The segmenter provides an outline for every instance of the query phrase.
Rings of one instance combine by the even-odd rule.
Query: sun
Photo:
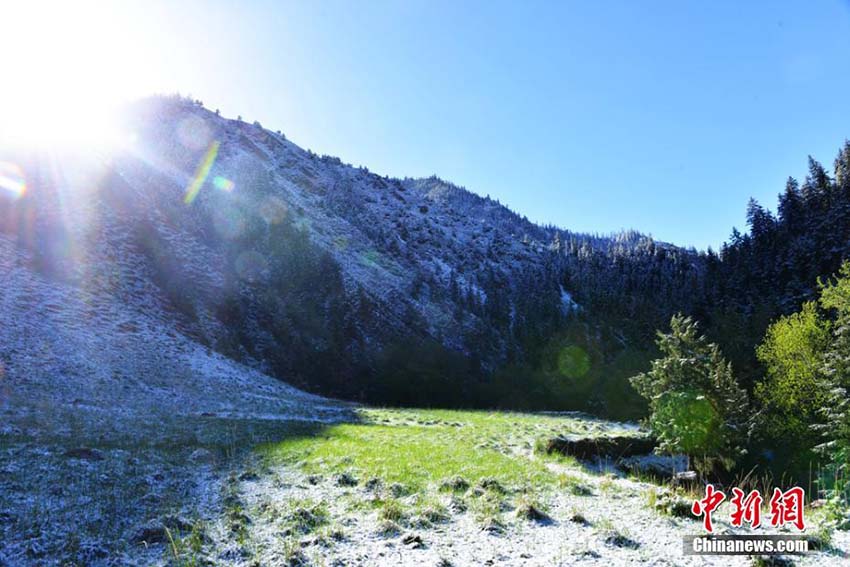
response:
[[[144,79],[146,71],[143,42],[134,41],[127,17],[115,8],[119,3],[34,1],[34,2],[0,2],[0,53],[4,54],[0,66],[0,143],[45,146],[110,146],[123,139],[113,118],[120,104],[140,94],[139,86]]]

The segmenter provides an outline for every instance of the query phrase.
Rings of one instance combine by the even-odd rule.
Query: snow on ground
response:
[[[505,533],[495,533],[482,529],[470,512],[452,513],[449,520],[429,526],[403,529],[398,533],[385,533],[375,512],[352,513],[345,503],[353,497],[369,500],[371,489],[364,486],[340,487],[330,478],[316,480],[288,467],[277,467],[257,478],[252,476],[239,484],[246,510],[267,509],[275,504],[285,509],[285,502],[330,502],[330,514],[340,533],[339,539],[313,535],[301,538],[300,549],[307,564],[339,565],[414,566],[454,565],[459,566],[497,565],[535,566],[584,565],[686,565],[751,566],[753,558],[720,556],[688,557],[682,554],[683,536],[701,533],[701,526],[692,520],[661,515],[648,505],[648,492],[659,487],[625,478],[586,473],[580,476],[593,489],[589,495],[575,495],[562,490],[549,501],[548,513],[554,520],[549,524],[517,519],[507,526]],[[285,553],[288,534],[265,515],[252,515],[248,528],[252,541],[251,548],[263,565],[286,565],[293,555]],[[816,554],[795,560],[797,565],[835,565],[850,561],[838,551]],[[847,550],[850,542],[847,532],[838,532],[832,541],[835,548]],[[719,534],[730,526],[719,519],[716,523]],[[241,565],[237,560],[226,564]]]

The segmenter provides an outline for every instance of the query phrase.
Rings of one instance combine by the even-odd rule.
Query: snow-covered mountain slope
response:
[[[70,428],[69,414],[107,424],[123,419],[210,415],[225,418],[336,420],[346,410],[337,403],[304,392],[214,351],[183,322],[152,276],[150,258],[139,252],[138,230],[149,223],[179,264],[182,284],[215,290],[222,282],[214,267],[220,260],[209,247],[164,220],[155,187],[160,183],[179,192],[175,179],[152,177],[137,187],[124,182],[120,172],[125,163],[102,155],[95,158],[63,153],[44,155],[5,153],[5,157],[23,173],[27,186],[23,195],[9,195],[0,190],[0,409],[10,417],[5,423],[32,423],[62,430]]]
[[[335,158],[318,156],[255,124],[226,120],[196,106],[156,100],[138,110],[133,127],[139,133],[141,144],[159,158],[152,163],[161,171],[176,172],[175,197],[181,197],[194,169],[212,143],[219,146],[208,179],[222,179],[226,192],[207,182],[191,205],[197,215],[211,217],[216,233],[227,240],[239,239],[253,222],[272,224],[285,218],[307,232],[310,240],[340,263],[347,290],[364,289],[382,309],[382,315],[393,328],[409,325],[408,311],[411,307],[425,316],[428,333],[456,339],[461,329],[453,327],[454,300],[441,297],[440,291],[453,286],[486,302],[479,280],[487,269],[506,276],[541,265],[552,233],[524,220],[492,200],[482,198],[434,178],[419,180],[388,179],[346,164]],[[121,177],[133,186],[146,186],[144,174],[126,165],[121,168]],[[249,264],[262,268],[268,260],[252,256]]]
[[[179,330],[165,312],[152,305],[121,301],[85,287],[49,280],[25,267],[31,260],[6,236],[0,236],[0,270],[4,289],[0,297],[0,408],[14,417],[11,424],[31,416],[38,424],[51,416],[62,416],[69,412],[84,412],[112,422],[116,416],[131,418],[181,415],[312,420],[334,419],[342,410],[337,404],[303,392],[210,350]]]
[[[499,204],[437,179],[390,179],[305,150],[256,124],[226,119],[192,102],[174,98],[151,98],[126,109],[127,144],[107,151],[66,150],[41,153],[7,148],[2,155],[5,190],[0,190],[0,348],[7,400],[29,398],[39,392],[78,404],[113,404],[147,408],[154,398],[175,411],[234,412],[246,407],[263,414],[289,411],[279,399],[305,401],[267,374],[304,384],[303,375],[327,377],[328,384],[347,384],[357,371],[352,361],[363,360],[396,341],[430,341],[492,363],[513,349],[531,332],[544,334],[554,321],[590,299],[592,285],[622,285],[636,275],[624,269],[630,254],[642,251],[676,273],[696,273],[694,266],[668,261],[679,250],[631,232],[610,239],[537,226]]]

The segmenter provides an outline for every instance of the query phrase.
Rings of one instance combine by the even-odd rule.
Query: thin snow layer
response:
[[[51,328],[50,348],[60,353],[66,369],[92,376],[80,394],[95,395],[86,389],[97,380],[109,380],[107,369],[154,389],[156,380],[138,378],[142,368],[177,351],[183,359],[176,373],[181,375],[195,339],[213,346],[229,334],[218,311],[219,300],[238,293],[247,300],[262,292],[263,268],[274,258],[263,245],[241,243],[242,235],[259,233],[286,218],[307,232],[312,243],[338,261],[346,289],[366,293],[375,305],[372,325],[362,323],[366,343],[379,346],[386,338],[421,330],[459,350],[467,350],[464,339],[476,321],[472,312],[459,319],[450,292],[485,301],[483,274],[498,274],[507,284],[543,265],[553,232],[534,225],[496,203],[436,179],[406,180],[390,179],[299,148],[281,136],[237,120],[227,120],[193,104],[153,99],[129,114],[128,125],[137,135],[135,144],[106,156],[60,155],[61,172],[36,156],[12,156],[27,175],[28,189],[22,200],[0,198],[0,233],[4,235],[3,258],[18,273],[2,273],[3,305],[15,305],[2,316],[38,312],[31,326],[43,321]],[[186,189],[212,141],[218,144],[218,155],[195,200],[185,204]],[[256,361],[277,346],[273,337],[257,325],[245,324]],[[42,249],[62,277],[49,282],[32,272],[32,258],[24,258],[23,248],[36,255]],[[12,372],[37,370],[44,364],[23,358],[33,351],[29,346],[5,361]],[[53,289],[29,298],[30,277]],[[259,274],[242,274],[239,259],[249,258]],[[425,329],[410,329],[411,311],[421,314]],[[174,305],[175,286],[186,292],[183,305]],[[5,329],[15,335],[9,347],[23,338],[17,330]],[[227,280],[235,270],[241,281]],[[110,344],[90,342],[89,335]],[[227,191],[213,183],[223,179]],[[204,133],[188,140],[187,132]],[[131,363],[133,370],[122,369],[123,362]],[[167,350],[152,347],[166,342]]]
[[[546,499],[549,522],[540,523],[518,518],[511,519],[500,534],[485,530],[470,511],[451,513],[449,519],[429,526],[402,528],[398,533],[386,533],[377,515],[366,506],[364,512],[353,515],[344,503],[352,498],[368,499],[374,496],[367,487],[340,487],[330,479],[315,481],[288,467],[276,467],[264,475],[241,482],[241,492],[246,510],[268,510],[277,506],[285,509],[288,502],[327,502],[333,520],[344,535],[331,543],[312,537],[301,537],[300,547],[308,564],[398,566],[444,565],[465,566],[494,565],[522,566],[611,565],[679,565],[752,566],[752,558],[744,556],[683,556],[683,536],[702,534],[702,526],[694,520],[661,515],[648,504],[648,492],[659,487],[625,478],[569,471],[593,490],[588,495],[574,495],[563,489]],[[252,514],[248,525],[254,554],[263,565],[288,565],[284,554],[286,534],[263,514]],[[813,553],[794,562],[799,565],[834,565],[842,560],[834,553]],[[724,508],[715,523],[718,534],[731,529],[728,522],[729,510]],[[847,532],[837,532],[833,540],[837,549],[845,549],[849,542]],[[422,542],[414,545],[405,542],[405,536],[417,536]],[[240,561],[224,561],[225,565],[242,565]],[[760,529],[758,533],[775,533],[770,529]],[[567,469],[553,463],[553,469]]]
[[[335,420],[341,410],[338,404],[306,393],[216,353],[180,332],[165,313],[148,305],[123,302],[79,286],[50,280],[30,270],[23,254],[8,237],[0,236],[0,406],[7,415],[43,413],[47,407],[54,414],[64,407],[123,416],[211,414],[236,417]]]
[[[242,222],[252,222],[258,213],[267,221],[278,215],[286,216],[308,232],[312,242],[330,253],[341,266],[346,286],[363,288],[386,309],[381,313],[389,327],[406,329],[405,318],[412,306],[436,327],[429,330],[449,343],[458,342],[465,329],[453,325],[455,305],[428,290],[411,303],[411,289],[416,281],[447,289],[453,279],[461,292],[484,299],[479,278],[489,271],[503,275],[509,282],[545,263],[554,231],[535,225],[496,202],[434,178],[401,180],[378,176],[367,169],[342,163],[339,159],[314,154],[257,125],[223,118],[194,105],[151,103],[149,110],[161,126],[150,129],[151,118],[142,112],[142,146],[148,146],[150,155],[161,157],[141,167],[134,155],[122,161],[121,178],[138,191],[145,186],[174,186],[178,196],[204,149],[196,151],[193,157],[182,161],[174,157],[186,153],[175,140],[181,124],[187,121],[197,124],[221,145],[211,176],[222,176],[233,182],[232,190],[226,193],[206,184],[191,207],[198,211],[227,211],[233,224],[215,227],[225,237]],[[182,176],[151,174],[150,164],[157,172],[182,171]]]
[[[579,304],[575,301],[570,293],[562,286],[560,286],[561,298],[562,305],[565,311],[567,312],[580,309]]]

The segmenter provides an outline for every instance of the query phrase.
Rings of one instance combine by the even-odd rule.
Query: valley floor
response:
[[[52,431],[31,417],[9,422],[0,431],[0,565],[523,565],[611,565],[646,563],[661,565],[751,565],[753,557],[692,558],[682,554],[682,535],[702,533],[700,523],[662,510],[662,502],[675,502],[659,486],[598,467],[589,467],[567,458],[553,458],[534,450],[541,440],[564,434],[587,436],[631,433],[635,428],[581,416],[426,410],[395,410],[324,406],[326,413],[320,421],[293,414],[292,419],[203,415],[129,421],[93,430],[84,409],[54,421],[64,427]],[[845,531],[826,536],[818,527],[817,510],[809,518],[825,545],[822,550],[794,560],[796,565],[831,565],[847,561],[850,539]],[[729,528],[726,510],[715,521],[721,533]]]

